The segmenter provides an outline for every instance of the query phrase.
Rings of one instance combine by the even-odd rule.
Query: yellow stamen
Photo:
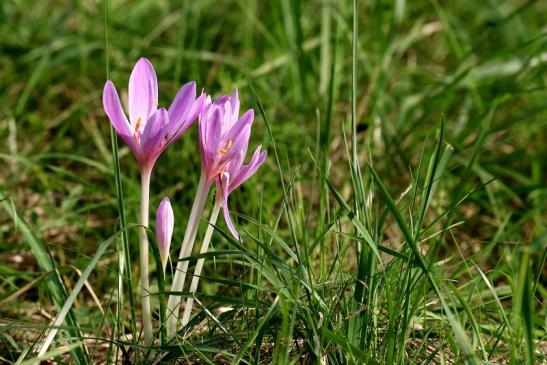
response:
[[[225,147],[220,148],[220,152],[223,154],[226,154],[233,144],[233,140],[231,139],[229,139],[226,144]]]
[[[133,136],[133,137],[138,144],[137,134],[140,128],[142,120],[141,117],[139,117],[135,126],[135,130]]]

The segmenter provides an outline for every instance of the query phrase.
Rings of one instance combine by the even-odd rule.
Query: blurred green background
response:
[[[329,154],[338,162],[346,156],[341,130],[349,127],[351,64],[352,3],[343,1],[140,1],[110,1],[107,10],[108,38],[105,56],[105,3],[94,1],[5,1],[1,3],[0,113],[1,153],[5,168],[2,177],[3,190],[13,196],[22,211],[40,211],[28,217],[46,232],[70,228],[71,240],[90,242],[111,230],[114,202],[110,160],[109,126],[101,107],[101,93],[106,77],[106,62],[108,58],[111,79],[124,94],[130,70],[141,55],[150,59],[157,70],[160,86],[160,105],[169,105],[180,84],[195,79],[199,87],[216,96],[240,87],[243,107],[256,107],[247,85],[247,78],[253,82],[271,120],[274,135],[281,147],[281,160],[287,169],[300,168],[303,182],[313,169],[307,150],[316,151],[318,138],[329,127]],[[373,162],[390,183],[407,185],[410,166],[418,161],[422,145],[444,114],[449,138],[461,160],[471,156],[470,147],[483,123],[489,123],[487,140],[481,151],[476,176],[483,183],[495,177],[490,189],[496,191],[495,200],[478,198],[476,208],[493,217],[501,209],[515,210],[515,220],[530,210],[527,192],[544,181],[546,147],[545,120],[545,3],[532,1],[441,2],[400,0],[359,2],[359,39],[357,72],[358,126],[364,156],[371,152]],[[174,195],[180,209],[187,209],[193,194],[199,158],[193,130],[158,162],[153,181],[154,205],[164,194]],[[137,171],[133,159],[123,147],[122,169],[129,206],[134,203]],[[280,197],[276,179],[256,178],[251,185],[264,186],[264,197],[272,207]],[[331,60],[336,60],[332,125],[325,126]],[[257,117],[252,144],[269,144],[262,119]],[[341,173],[333,177],[341,185],[347,176]],[[239,199],[234,195],[241,205],[254,199]],[[344,171],[343,162],[332,167]],[[274,169],[272,160],[263,170]]]

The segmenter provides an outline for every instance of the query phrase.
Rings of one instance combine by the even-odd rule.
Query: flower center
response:
[[[231,148],[233,144],[233,140],[231,139],[229,139],[225,145],[225,146],[220,148],[220,151],[223,155],[227,153],[230,148]]]
[[[138,144],[139,142],[137,138],[137,133],[138,133],[141,126],[142,120],[142,119],[143,118],[139,117],[135,126],[135,130],[133,136],[133,137]]]

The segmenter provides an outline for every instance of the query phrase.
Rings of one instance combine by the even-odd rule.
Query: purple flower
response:
[[[128,103],[129,121],[124,113],[114,84],[109,79],[105,84],[103,92],[103,107],[113,126],[118,134],[130,148],[138,161],[141,171],[145,170],[150,171],[160,154],[183,134],[196,119],[202,110],[205,99],[205,93],[196,99],[196,84],[192,81],[182,86],[176,96],[168,110],[164,108],[158,108],[158,88],[156,75],[152,64],[146,58],[141,58],[136,64],[130,76],[128,95]]]
[[[172,208],[169,199],[166,197],[164,197],[159,206],[156,215],[156,239],[164,272],[166,267],[170,244],[171,243],[174,225],[174,216]]]
[[[230,217],[227,203],[229,194],[245,181],[251,177],[263,163],[266,157],[266,151],[261,152],[261,145],[256,149],[248,165],[242,165],[247,152],[251,128],[254,118],[254,113],[251,108],[239,118],[239,102],[237,90],[230,96],[223,96],[213,103],[209,96],[203,110],[199,117],[199,137],[202,167],[209,183],[216,182],[217,188],[217,201],[222,203],[224,219],[231,233],[237,240],[239,236]]]
[[[198,133],[201,156],[202,168],[206,175],[208,183],[212,183],[218,175],[225,171],[228,162],[234,159],[242,151],[246,151],[247,149],[251,128],[254,117],[254,112],[251,108],[238,119],[239,113],[239,102],[237,90],[230,96],[225,95],[221,97],[213,103],[208,95],[202,112],[199,117]]]

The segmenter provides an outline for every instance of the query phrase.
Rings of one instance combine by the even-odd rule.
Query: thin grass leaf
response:
[[[71,310],[73,304],[77,296],[85,284],[89,276],[106,250],[114,240],[118,237],[119,233],[117,233],[108,239],[100,244],[96,252],[91,261],[87,266],[78,280],[70,294],[64,303],[53,324],[49,333],[41,347],[38,356],[44,355],[47,351],[52,342]]]
[[[369,164],[369,170],[385,201],[396,220],[400,228],[417,260],[417,262],[423,273],[427,278],[430,284],[440,301],[456,337],[465,355],[465,360],[473,364],[477,364],[471,345],[461,325],[454,316],[440,289],[437,284],[431,271],[417,247],[412,235],[393,199],[372,167]]]
[[[118,143],[115,130],[110,124],[110,135],[112,151],[112,158],[115,180],[118,216],[120,221],[120,227],[122,244],[121,251],[119,249],[119,265],[120,263],[119,274],[121,277],[118,284],[119,290],[119,297],[118,301],[119,305],[117,309],[119,317],[121,315],[123,299],[123,291],[122,278],[124,278],[127,288],[130,309],[132,333],[136,333],[136,315],[133,291],[133,283],[131,269],[131,260],[129,246],[129,242],[126,229],[127,224],[125,216],[123,192],[121,178]],[[105,66],[105,70],[107,81],[110,77],[109,49],[108,44],[109,40],[108,35],[108,0],[104,0],[104,27],[105,31],[104,42]],[[124,332],[120,326],[119,333]],[[117,323],[122,323],[119,319]]]
[[[235,364],[239,364],[240,362],[246,354],[249,348],[251,347],[262,328],[268,322],[270,318],[274,313],[278,306],[279,296],[277,296],[272,303],[270,307],[258,324],[253,332],[249,334],[248,339],[242,347],[234,361],[231,363]]]
[[[14,222],[17,222],[17,228],[21,231],[24,240],[29,246],[41,270],[45,273],[53,273],[57,272],[57,275],[51,275],[47,281],[47,285],[53,301],[58,308],[62,308],[63,304],[67,297],[66,289],[57,271],[57,265],[48,251],[47,247],[42,244],[36,237],[24,220],[18,214],[15,210],[8,197],[7,198],[1,190],[0,193],[0,200],[4,209]],[[79,329],[80,327],[73,312],[69,309],[66,315],[69,328],[67,330],[69,338],[76,339],[81,338],[82,334]],[[72,355],[77,364],[87,364],[88,354],[85,344],[81,343],[70,350]]]

